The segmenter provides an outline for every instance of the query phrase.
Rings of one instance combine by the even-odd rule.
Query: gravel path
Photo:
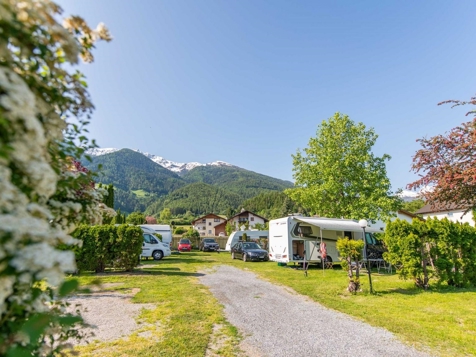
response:
[[[131,299],[137,291],[134,291],[130,294],[122,294],[117,292],[105,291],[101,291],[86,295],[81,295],[73,297],[68,300],[71,305],[68,309],[71,313],[79,309],[84,320],[90,327],[82,330],[90,337],[83,340],[81,344],[86,344],[96,340],[103,341],[110,341],[129,336],[133,332],[143,326],[137,323],[136,319],[142,309],[151,309],[156,306],[153,304],[142,304],[132,303]]]
[[[389,332],[381,328],[377,328],[356,320],[344,314],[326,308],[297,293],[292,294],[283,288],[261,280],[254,274],[228,266],[220,266],[214,271],[208,273],[200,279],[224,306],[226,316],[229,322],[240,329],[245,337],[242,343],[242,349],[250,356],[269,356],[273,357],[306,356],[366,356],[429,356],[401,343]]]

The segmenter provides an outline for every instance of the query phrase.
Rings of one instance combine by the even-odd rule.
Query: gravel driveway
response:
[[[231,324],[239,328],[245,337],[241,346],[248,356],[288,357],[293,356],[366,356],[429,356],[401,343],[389,332],[381,328],[377,328],[356,320],[344,314],[326,308],[297,293],[291,293],[283,288],[261,280],[254,274],[228,266],[219,266],[216,270],[201,277],[200,281],[207,286],[219,301],[224,305],[226,317]]]

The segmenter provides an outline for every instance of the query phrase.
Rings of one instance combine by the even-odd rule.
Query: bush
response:
[[[402,279],[412,278],[417,286],[427,289],[431,278],[436,278],[438,283],[446,283],[453,286],[462,287],[476,285],[476,229],[468,224],[455,223],[446,219],[440,220],[435,218],[422,221],[414,219],[412,223],[399,220],[387,224],[384,239],[388,252],[383,254],[385,259],[397,267],[397,272]]]
[[[119,226],[110,225],[94,226],[81,226],[75,231],[74,236],[83,242],[82,247],[76,249],[76,261],[78,270],[94,271],[98,273],[104,272],[107,267],[132,271],[137,264],[142,251],[143,236],[141,228],[124,224]]]
[[[183,234],[187,231],[185,228],[181,227],[176,227],[174,231],[174,234],[178,235]]]
[[[338,238],[336,245],[338,250],[341,257],[341,264],[343,269],[347,270],[349,279],[348,288],[347,288],[349,292],[354,293],[358,292],[360,289],[360,269],[359,262],[362,258],[362,251],[364,247],[364,242],[361,240],[350,240],[347,238]],[[355,277],[353,271],[353,267],[355,267]]]

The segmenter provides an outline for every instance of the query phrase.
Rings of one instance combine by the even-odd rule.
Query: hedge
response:
[[[143,239],[142,230],[140,227],[124,224],[117,226],[113,225],[91,226],[82,225],[74,232],[73,236],[82,241],[82,247],[76,249],[76,261],[78,270],[94,271],[97,273],[104,272],[106,268],[123,269],[127,271],[132,271],[137,264],[142,251]]]
[[[476,229],[468,224],[464,224],[452,222],[447,219],[440,220],[431,218],[424,221],[414,219],[412,223],[400,220],[388,223],[385,230],[384,241],[389,251],[383,255],[385,259],[397,267],[397,272],[403,279],[412,278],[417,286],[427,289],[431,278],[436,279],[438,283],[445,283],[457,287],[476,286]]]

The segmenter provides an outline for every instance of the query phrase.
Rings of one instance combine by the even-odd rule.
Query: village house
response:
[[[416,212],[416,214],[420,214],[424,218],[435,217],[439,219],[447,218],[449,220],[454,222],[467,223],[474,227],[475,226],[475,222],[472,210],[469,210],[466,214],[465,212],[468,208],[452,204],[446,205],[443,204],[434,206],[427,204]]]
[[[248,229],[253,229],[256,224],[264,225],[269,220],[256,214],[250,211],[242,210],[241,212],[232,217],[228,219],[228,223],[233,226],[235,230],[240,230],[243,225]]]
[[[226,234],[225,231],[226,222],[227,222],[226,218],[212,213],[202,216],[191,222],[194,229],[195,229],[199,232],[201,236],[217,236]]]

